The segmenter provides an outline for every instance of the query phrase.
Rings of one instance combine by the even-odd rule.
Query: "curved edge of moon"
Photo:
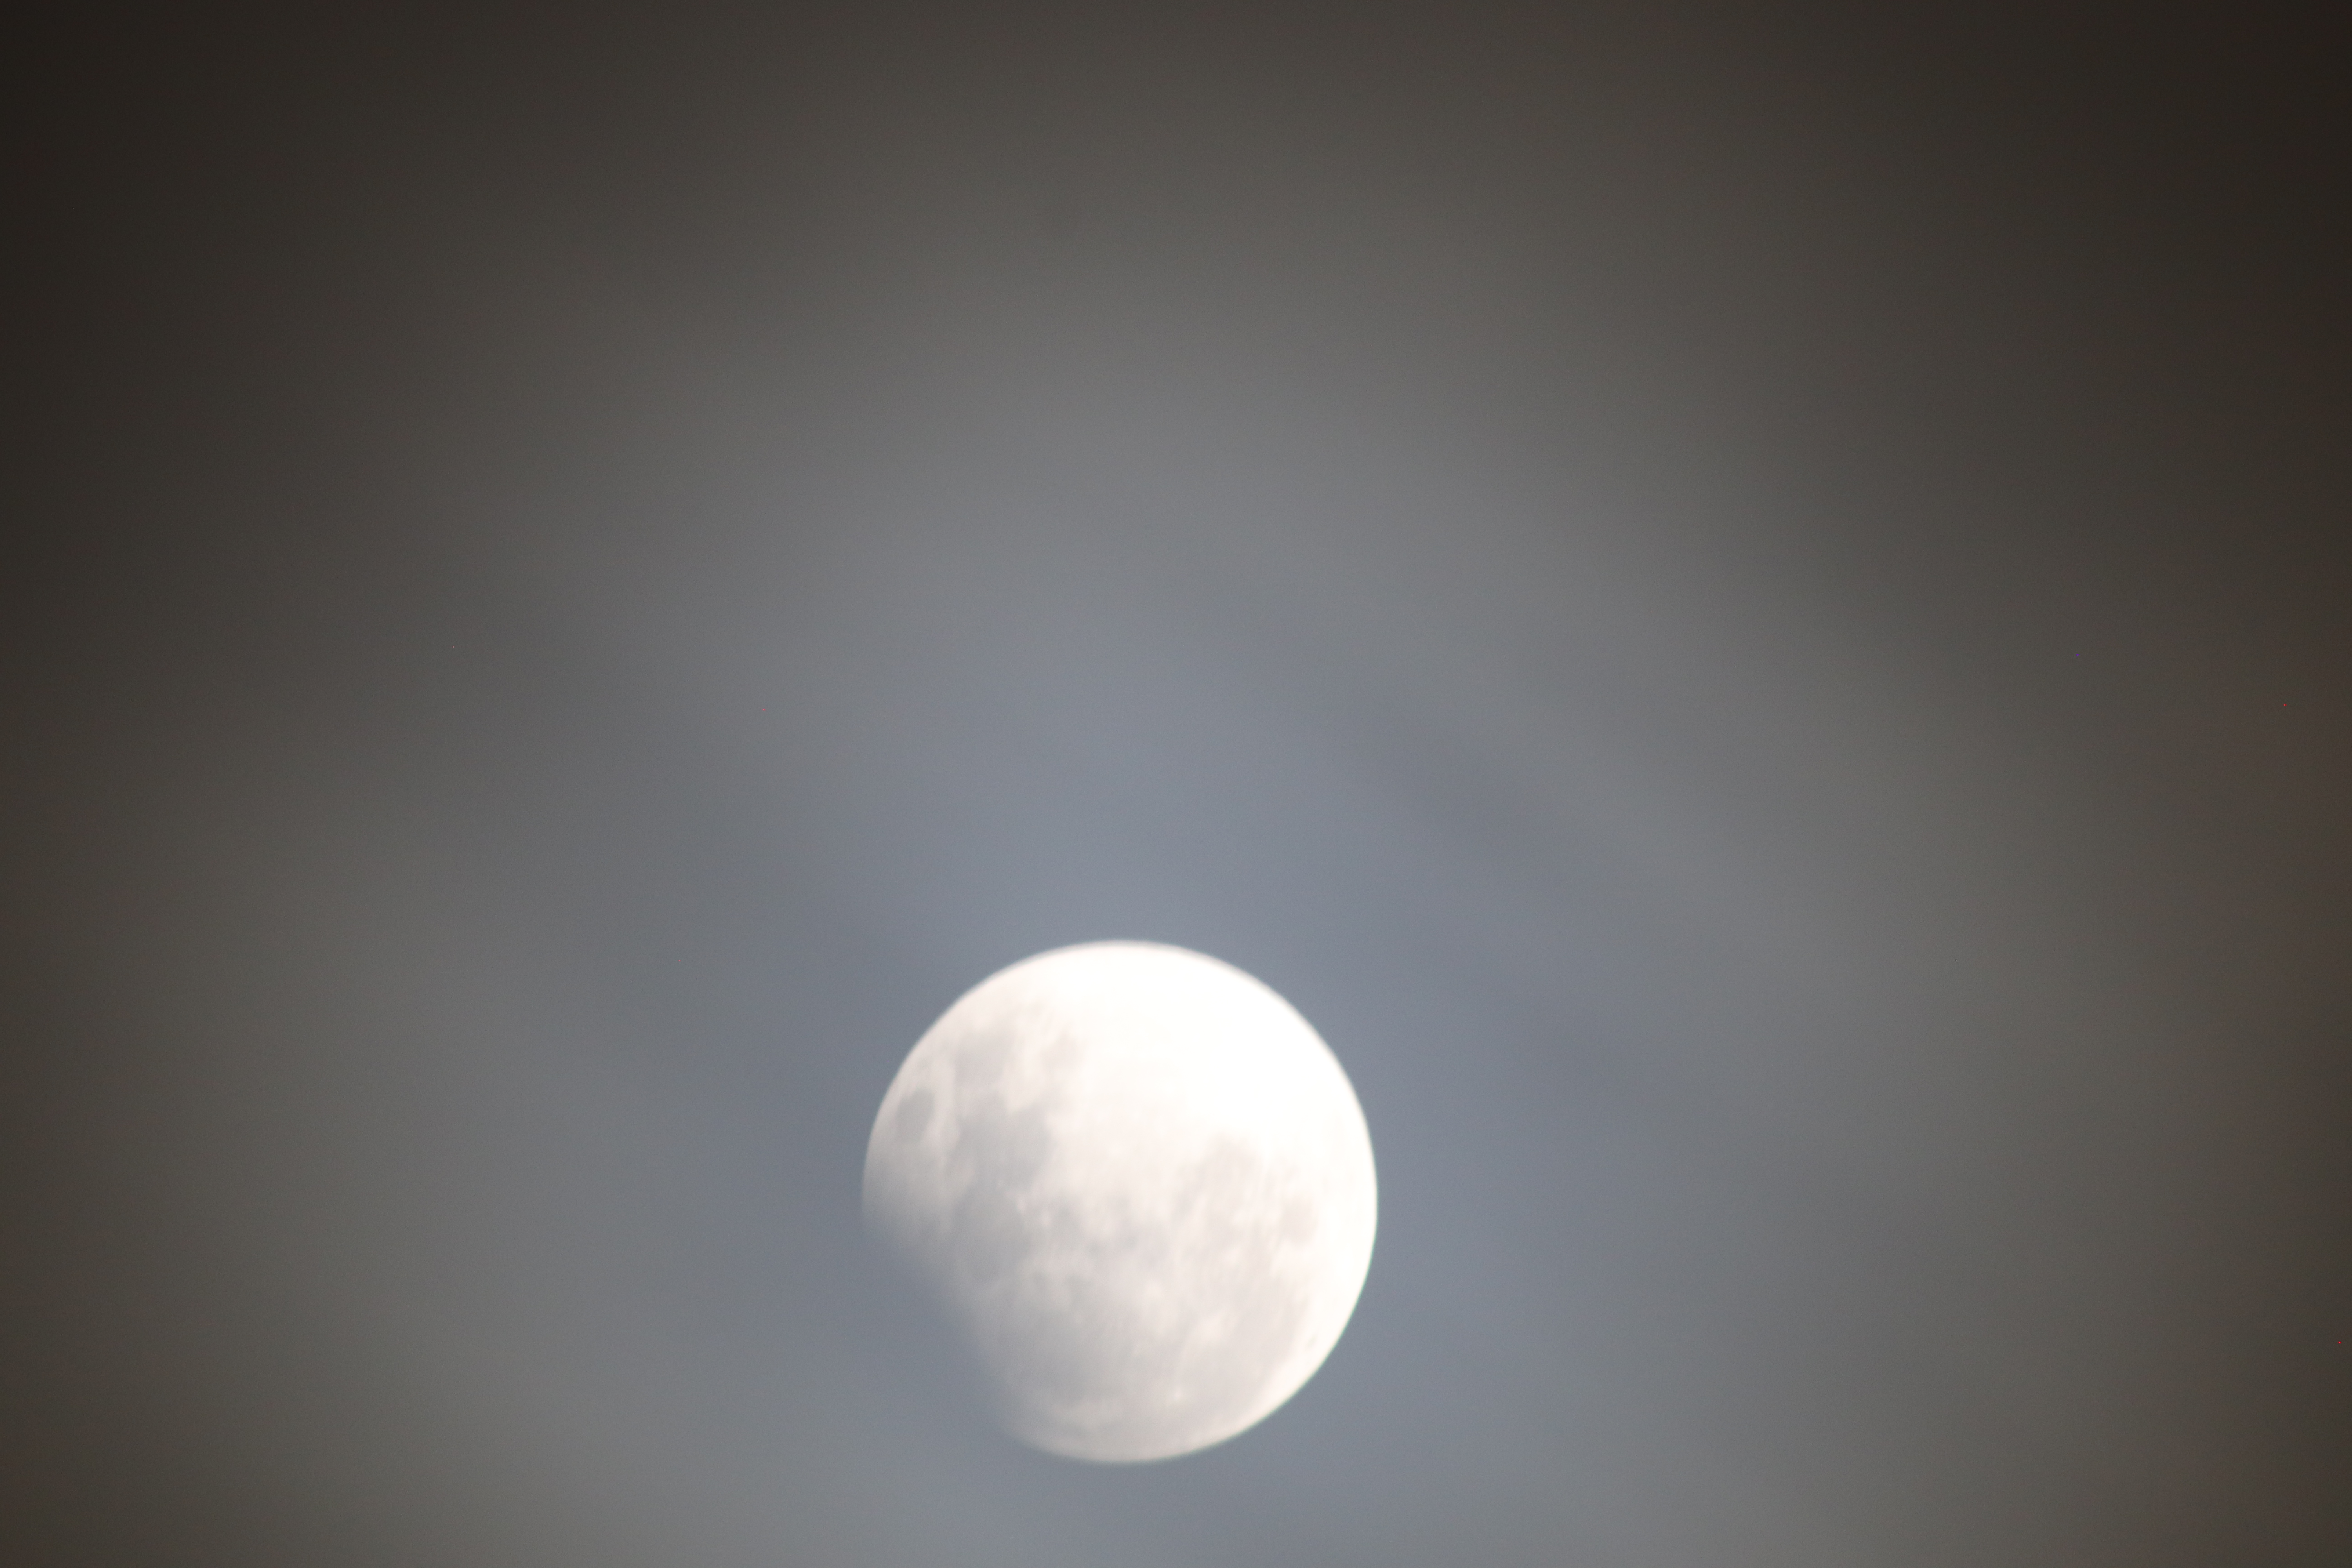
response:
[[[1289,1004],[1245,973],[1183,948],[1107,942],[1048,952],[997,973],[961,997],[919,1042],[888,1088],[869,1140],[863,1199],[868,1226],[917,1278],[965,1343],[1008,1431],[1047,1452],[1094,1461],[1142,1461],[1189,1453],[1242,1433],[1285,1403],[1321,1365],[1347,1325],[1369,1268],[1378,1204],[1369,1131],[1338,1059]]]

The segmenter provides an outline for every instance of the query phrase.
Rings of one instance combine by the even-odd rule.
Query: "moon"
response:
[[[1007,1432],[1044,1451],[1082,1460],[1136,1463],[1188,1454],[1246,1431],[1288,1400],[1325,1361],[1349,1321],[1367,1274],[1376,1226],[1376,1182],[1366,1121],[1339,1060],[1303,1017],[1270,988],[1228,963],[1175,946],[1114,941],[1048,951],[996,973],[956,1001],[914,1047],[885,1095],[869,1140],[862,1193],[867,1226],[926,1289],[966,1346]]]

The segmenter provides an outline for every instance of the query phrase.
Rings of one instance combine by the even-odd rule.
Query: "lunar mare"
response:
[[[886,1093],[868,1145],[863,1199],[868,1226],[922,1283],[968,1347],[1007,1431],[1047,1452],[1094,1461],[1143,1461],[1188,1453],[1241,1433],[1286,1402],[1322,1363],[1348,1322],[1367,1272],[1376,1224],[1376,1187],[1369,1134],[1352,1089],[1329,1048],[1282,997],[1244,973],[1186,949],[1107,942],[1046,952],[1001,971],[959,999],[917,1044]]]

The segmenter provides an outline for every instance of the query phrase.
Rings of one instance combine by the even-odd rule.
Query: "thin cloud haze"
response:
[[[2347,927],[2352,764],[2340,163],[2326,44],[2308,24],[1583,7],[1356,14],[765,8],[631,16],[129,19],[71,29],[39,69],[23,567],[7,584],[6,1089],[10,1356],[0,1555],[26,1563],[987,1564],[2329,1564],[2352,1560]],[[1069,1465],[1009,1442],[858,1223],[864,1146],[891,1073],[955,996],[1024,955],[1099,938],[1180,943],[1256,973],[1315,1023],[1356,1086],[1380,1160],[1381,1241],[1347,1334],[1289,1405],[1209,1453],[1135,1469]]]

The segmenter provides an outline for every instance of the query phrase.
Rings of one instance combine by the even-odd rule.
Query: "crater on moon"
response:
[[[1370,1146],[1360,1110],[1336,1058],[1303,1018],[1276,994],[1241,971],[1181,948],[1109,942],[1049,952],[998,973],[960,999],[919,1041],[887,1090],[869,1142],[864,1193],[867,1223],[923,1284],[964,1342],[1008,1431],[1046,1451],[1094,1460],[1148,1460],[1190,1452],[1241,1433],[1284,1403],[1324,1361],[1349,1317],[1368,1267],[1377,1213]]]

